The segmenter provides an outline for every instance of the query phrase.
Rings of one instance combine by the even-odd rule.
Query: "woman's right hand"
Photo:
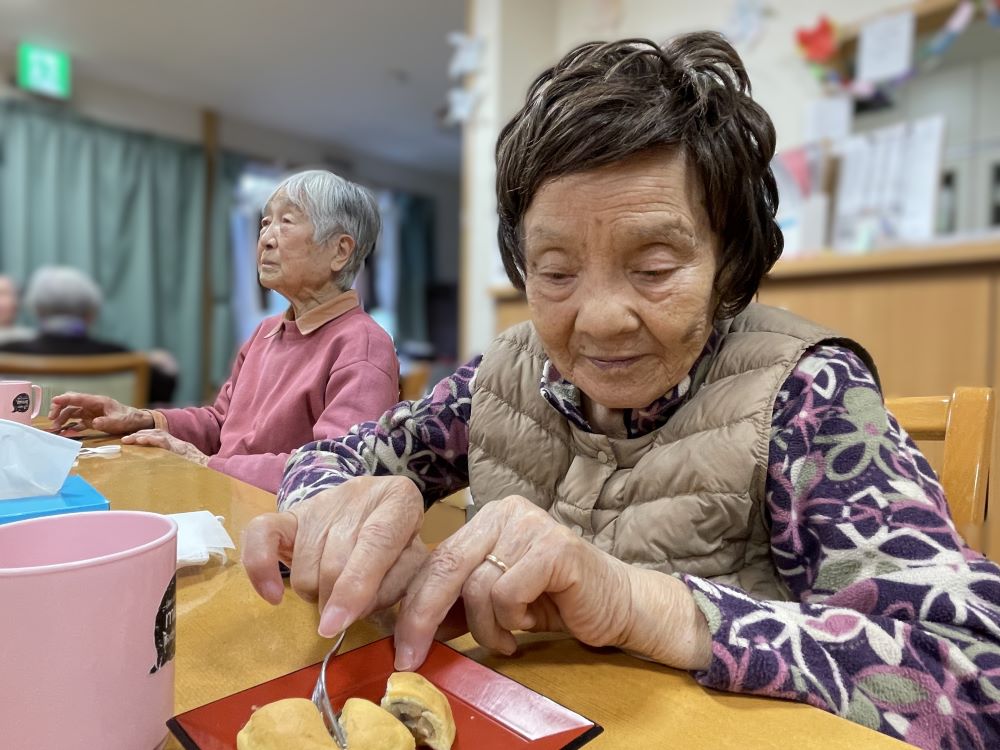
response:
[[[69,419],[79,419],[85,427],[99,430],[109,434],[128,434],[139,430],[154,428],[154,422],[151,412],[124,405],[110,397],[70,392],[52,398],[49,415],[56,428],[61,428]]]
[[[291,566],[291,586],[303,599],[318,602],[321,613],[319,633],[330,638],[360,618],[390,606],[403,598],[407,585],[430,554],[418,536],[424,513],[423,499],[416,485],[408,478],[389,476],[363,476],[321,492],[284,512],[263,514],[250,521],[243,535],[242,562],[254,587],[261,596],[274,605],[280,602],[284,592],[278,566],[279,560]]]

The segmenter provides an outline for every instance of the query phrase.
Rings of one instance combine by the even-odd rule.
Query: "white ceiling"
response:
[[[318,139],[381,158],[439,172],[458,174],[460,154],[459,133],[439,127],[436,115],[445,102],[450,51],[445,34],[465,28],[465,0],[0,0],[0,52],[21,40],[52,45],[73,55],[76,74],[174,99],[287,132]]]

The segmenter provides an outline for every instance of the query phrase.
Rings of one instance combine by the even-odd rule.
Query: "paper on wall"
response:
[[[876,83],[900,77],[908,73],[912,66],[915,34],[915,16],[912,10],[882,16],[864,25],[860,33],[856,63],[856,78],[862,82]]]
[[[766,8],[763,0],[732,0],[732,5],[729,16],[724,24],[722,31],[725,37],[735,46],[744,50],[751,50],[756,44],[764,31]]]
[[[940,174],[945,122],[944,117],[939,115],[891,126],[848,138],[840,147],[840,166],[835,207],[833,242],[835,248],[845,251],[866,251],[876,246],[929,241],[934,235],[935,210]]]
[[[808,101],[806,105],[804,129],[804,141],[808,143],[826,140],[836,143],[848,137],[851,132],[853,116],[853,100],[847,96],[827,96]]]
[[[481,36],[470,36],[458,30],[447,34],[447,43],[454,48],[449,63],[448,74],[451,79],[458,79],[465,75],[477,73],[481,67],[482,57],[486,41]]]
[[[932,238],[935,229],[936,205],[938,193],[944,140],[945,120],[943,115],[936,115],[913,122],[902,156],[905,166],[905,175],[900,184],[900,212],[897,235],[902,241],[923,241]]]
[[[826,245],[827,222],[823,206],[828,205],[822,193],[829,153],[825,144],[815,142],[784,150],[775,155],[771,165],[780,196],[778,210],[775,218],[784,237],[784,255],[789,257],[806,252],[819,250]]]
[[[469,121],[480,98],[478,91],[456,86],[447,91],[447,109],[442,121],[444,125],[449,126],[463,124]]]

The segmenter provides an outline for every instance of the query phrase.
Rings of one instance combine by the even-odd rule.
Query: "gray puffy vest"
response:
[[[530,322],[518,325],[499,336],[486,352],[476,374],[471,412],[469,465],[472,500],[470,515],[489,502],[516,494],[527,498],[588,541],[627,563],[668,573],[687,573],[737,586],[761,599],[788,599],[770,559],[769,530],[763,513],[773,410],[778,391],[807,349],[824,341],[852,348],[875,373],[870,357],[858,344],[787,312],[754,304],[735,317],[718,323],[723,337],[701,382],[693,383],[688,397],[663,427],[640,438],[613,438],[580,430],[555,410],[538,392],[546,356]]]

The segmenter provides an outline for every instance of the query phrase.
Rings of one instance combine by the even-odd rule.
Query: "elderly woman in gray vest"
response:
[[[517,649],[516,631],[563,631],[590,645],[619,647],[635,655],[691,671],[707,687],[805,701],[924,747],[980,747],[1000,743],[1000,569],[966,546],[951,522],[942,490],[926,460],[883,405],[874,366],[861,346],[787,312],[750,304],[760,281],[781,253],[782,238],[774,219],[778,196],[770,168],[776,137],[769,116],[750,98],[747,74],[735,51],[717,34],[682,35],[663,46],[636,40],[579,46],[534,82],[523,107],[503,130],[496,147],[500,250],[511,281],[526,292],[532,321],[510,330],[421,401],[399,404],[377,421],[357,425],[343,438],[309,444],[290,459],[279,494],[281,512],[257,518],[248,530],[242,558],[258,592],[273,604],[283,597],[278,560],[292,564],[291,587],[321,606],[319,633],[327,637],[373,611],[401,601],[395,635],[397,669],[420,666],[439,627],[460,619],[481,644],[507,654]],[[418,537],[424,507],[467,485],[473,502],[467,524],[428,555]]]

